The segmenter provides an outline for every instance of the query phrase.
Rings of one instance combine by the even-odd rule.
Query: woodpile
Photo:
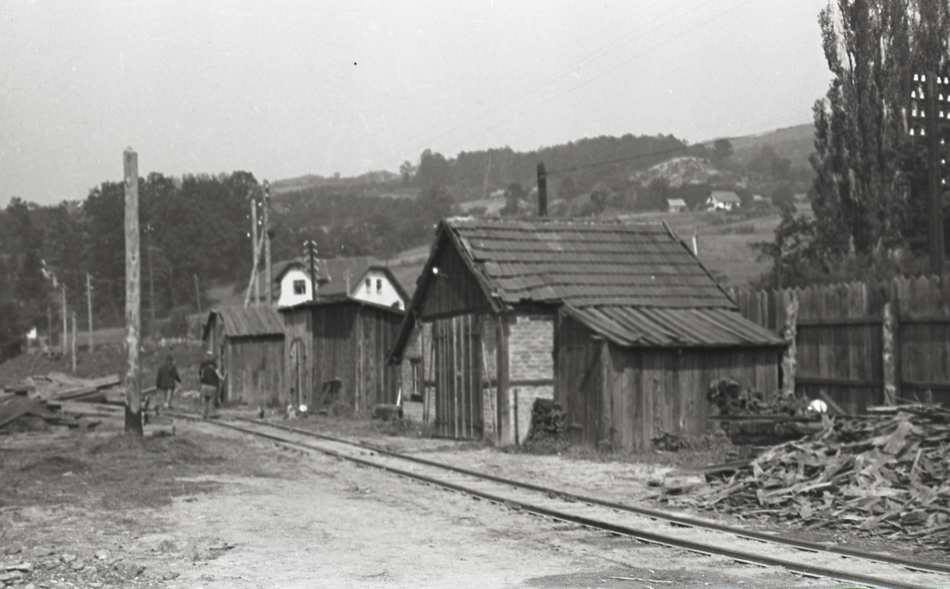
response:
[[[807,437],[768,448],[747,466],[728,477],[714,482],[705,493],[691,500],[695,505],[745,516],[761,516],[798,521],[812,527],[840,527],[873,534],[926,540],[931,543],[950,544],[950,411],[940,406],[918,404],[895,407],[873,408],[871,415],[860,418],[824,418],[826,429]]]
[[[81,423],[79,414],[71,414],[63,410],[62,403],[72,401],[93,401],[103,399],[108,389],[120,383],[118,376],[114,375],[95,379],[80,379],[57,373],[51,373],[45,376],[37,376],[26,379],[22,382],[5,388],[0,394],[0,433],[8,433],[18,431],[43,430],[58,426],[73,428],[83,425],[92,426],[91,422]]]

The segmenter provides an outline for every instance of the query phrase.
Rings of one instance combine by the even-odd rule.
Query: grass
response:
[[[121,509],[169,504],[174,496],[206,490],[207,484],[183,482],[177,477],[204,474],[228,466],[229,457],[210,448],[204,435],[192,434],[188,436],[154,436],[142,438],[114,432],[102,434],[73,433],[65,436],[34,436],[31,443],[15,449],[8,447],[0,449],[4,475],[0,479],[0,507],[65,503],[93,508]]]

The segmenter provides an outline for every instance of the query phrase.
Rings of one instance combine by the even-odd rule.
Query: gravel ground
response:
[[[20,434],[0,437],[0,567],[26,565],[9,583],[13,587],[104,587],[155,586],[190,587],[612,587],[806,587],[827,585],[772,570],[650,545],[536,517],[315,454],[303,454],[220,430],[209,424],[177,424],[175,435],[149,439],[143,445],[106,431],[95,434]]]

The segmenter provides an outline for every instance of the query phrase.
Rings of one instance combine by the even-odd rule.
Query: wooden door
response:
[[[482,410],[482,367],[480,322],[477,315],[465,315],[436,321],[433,325],[434,366],[436,379],[435,418],[436,431],[441,435],[457,439],[481,439],[483,429]]]

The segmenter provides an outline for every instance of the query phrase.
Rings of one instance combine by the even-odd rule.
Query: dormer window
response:
[[[293,291],[295,295],[306,295],[306,281],[301,279],[302,280],[293,280]]]
[[[371,288],[371,280],[370,278],[366,278],[365,281],[365,286],[367,290],[370,290]]]
[[[382,289],[382,281],[381,279],[377,279],[376,282],[376,289],[377,293],[381,293]]]

